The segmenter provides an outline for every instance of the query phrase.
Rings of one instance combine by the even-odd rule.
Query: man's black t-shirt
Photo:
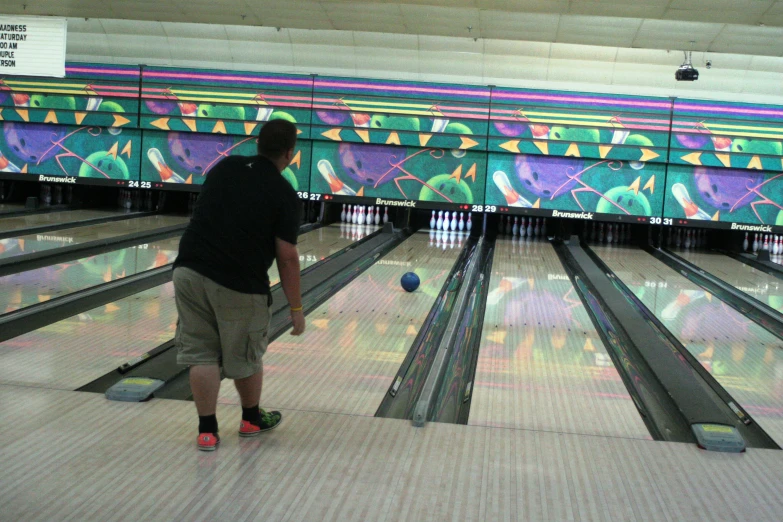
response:
[[[275,237],[295,245],[297,241],[300,212],[300,204],[296,193],[271,161],[263,157],[230,156],[218,163],[209,173],[204,183],[191,220],[182,237],[178,256],[173,266],[187,267],[223,286],[242,293],[269,294],[269,281],[267,271],[275,259]]]

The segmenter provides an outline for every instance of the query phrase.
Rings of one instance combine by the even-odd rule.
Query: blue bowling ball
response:
[[[420,279],[416,274],[412,272],[408,272],[403,275],[400,282],[403,289],[408,292],[413,292],[419,287],[420,283]]]

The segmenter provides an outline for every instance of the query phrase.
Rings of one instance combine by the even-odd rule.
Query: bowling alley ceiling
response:
[[[543,42],[627,48],[700,51],[761,56],[783,56],[783,0],[430,0],[342,0],[338,1],[276,0],[3,0],[0,11],[10,14],[51,15],[79,18],[184,22],[225,26],[241,25],[296,29],[332,30]]]

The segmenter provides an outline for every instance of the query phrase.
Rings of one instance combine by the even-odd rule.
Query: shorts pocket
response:
[[[249,332],[246,348],[246,360],[250,363],[256,363],[260,361],[266,351],[268,343],[268,335],[267,331]]]

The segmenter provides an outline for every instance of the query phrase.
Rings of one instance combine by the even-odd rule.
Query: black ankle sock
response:
[[[258,426],[260,421],[260,417],[259,408],[258,404],[254,406],[247,408],[242,407],[242,419],[249,422],[254,425]]]
[[[218,433],[218,424],[217,420],[216,415],[212,415],[204,416],[199,416],[199,433]]]

